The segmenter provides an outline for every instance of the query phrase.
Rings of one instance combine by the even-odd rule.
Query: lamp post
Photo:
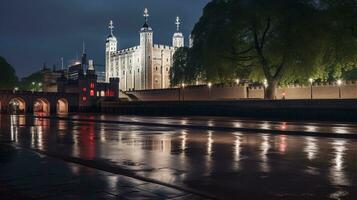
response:
[[[340,79],[338,79],[337,82],[339,93],[339,99],[341,99],[342,98],[341,91],[342,80]]]
[[[209,99],[211,99],[211,90],[212,84],[210,81],[207,85],[208,87],[209,95]]]
[[[236,84],[239,85],[240,81],[240,79],[236,79]]]
[[[264,95],[263,99],[265,99],[266,95],[266,89],[268,86],[268,84],[267,79],[264,79],[263,84],[263,94],[264,92],[263,96]]]
[[[185,98],[184,100],[184,95],[185,83],[183,83],[181,84],[182,88],[182,99],[184,102]]]
[[[15,87],[13,93],[15,93],[20,89],[18,87]]]
[[[311,78],[309,79],[310,85],[310,98],[313,99],[313,84],[314,80]]]

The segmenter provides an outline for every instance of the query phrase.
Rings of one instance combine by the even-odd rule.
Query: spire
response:
[[[110,29],[110,34],[113,35],[113,31],[114,27],[113,22],[114,21],[110,20],[108,28]]]
[[[148,22],[149,12],[147,8],[145,8],[144,11],[143,15],[145,19],[145,22],[141,30],[142,31],[149,31],[147,30],[151,31],[151,29],[149,25],[148,26]]]
[[[181,22],[180,23],[180,18],[178,15],[176,18],[176,22],[175,23],[177,27],[177,32],[181,31],[180,30],[180,26]]]
[[[85,42],[83,40],[83,44],[81,45],[83,45],[82,50],[82,54],[85,54],[86,53],[85,48]]]
[[[145,23],[149,22],[148,21],[149,13],[147,8],[144,9],[144,14],[143,15],[145,18]]]

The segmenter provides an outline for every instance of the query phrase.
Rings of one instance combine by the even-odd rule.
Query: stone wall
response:
[[[201,85],[199,86],[192,86],[183,88],[177,88],[153,90],[131,91],[126,93],[136,96],[139,100],[148,101],[163,101],[194,100],[226,100],[243,99],[247,98],[252,99],[262,99],[264,95],[264,87],[247,87],[243,85],[235,86],[219,86],[215,85],[210,88],[205,85]],[[346,82],[340,87],[335,84],[316,84],[311,87],[309,86],[291,86],[279,88],[277,92],[277,99],[283,99],[283,95],[287,99],[310,99],[312,94],[312,99],[335,99],[339,98],[339,93],[341,93],[341,98],[346,99],[357,99],[357,82]]]
[[[210,88],[204,85],[200,86],[193,86],[182,88],[159,89],[155,90],[148,90],[134,91],[126,92],[127,94],[131,94],[135,96],[140,100],[149,101],[159,101],[166,100],[164,101],[193,100],[228,100],[235,99],[246,98],[246,87],[242,86],[229,87],[217,86],[213,86]]]

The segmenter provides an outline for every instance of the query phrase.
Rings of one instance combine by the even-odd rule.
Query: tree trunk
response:
[[[271,100],[276,99],[277,89],[278,84],[277,83],[276,81],[270,81],[269,80],[268,85],[265,90],[264,98],[267,99]]]

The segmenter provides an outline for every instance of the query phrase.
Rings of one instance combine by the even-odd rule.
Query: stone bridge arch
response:
[[[69,112],[69,108],[70,106],[68,100],[65,98],[59,98],[56,103],[56,113],[59,114],[67,114]]]
[[[27,92],[23,92],[3,91],[0,90],[0,111],[3,113],[10,113],[11,109],[8,104],[12,103],[17,102],[24,113],[33,113],[39,110],[46,113],[58,113],[59,110],[62,113],[74,112],[78,111],[79,107],[79,98],[78,94],[72,93],[57,93]],[[40,109],[36,108],[35,103],[37,103],[37,107],[39,106]]]
[[[3,106],[5,106],[7,107],[8,113],[15,114],[22,114],[26,113],[28,104],[27,103],[25,99],[21,97],[15,97],[11,98],[7,101],[5,101],[3,102],[7,104]]]
[[[51,113],[51,105],[50,101],[45,98],[36,98],[34,101],[33,105],[33,109],[32,109],[34,113],[42,113],[47,114]]]

